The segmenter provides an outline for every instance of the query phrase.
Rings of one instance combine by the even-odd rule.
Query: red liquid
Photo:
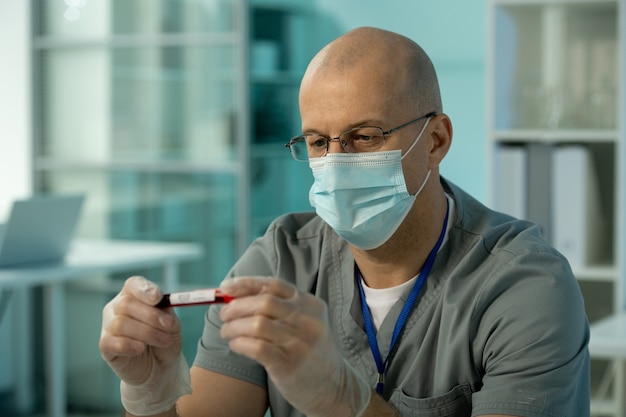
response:
[[[165,294],[156,307],[160,308],[169,307],[176,307],[215,304],[221,304],[230,302],[233,298],[233,297],[221,293],[220,289],[207,289],[205,290],[199,290],[182,293]],[[202,297],[204,291],[209,293],[207,297]]]

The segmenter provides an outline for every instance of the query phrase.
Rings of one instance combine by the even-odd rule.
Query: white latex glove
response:
[[[131,277],[126,282],[121,292],[104,307],[101,336],[99,346],[103,358],[122,381],[120,386],[123,405],[128,412],[140,416],[157,414],[171,409],[180,396],[191,393],[189,369],[182,353],[182,340],[180,323],[173,309],[159,309],[153,306],[160,301],[162,294],[157,285],[141,277]]]
[[[269,376],[286,400],[309,417],[348,417],[361,416],[371,400],[371,388],[341,356],[330,331],[327,306],[324,301],[310,294],[298,292],[296,288],[290,284],[276,278],[243,277],[225,280],[220,289],[236,298],[221,309],[220,317],[223,321],[221,336],[228,341],[233,351],[251,358],[263,365]]]

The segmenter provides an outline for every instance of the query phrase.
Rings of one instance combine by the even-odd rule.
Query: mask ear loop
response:
[[[408,155],[415,146],[419,141],[423,133],[428,125],[431,118],[429,117],[419,133],[416,139],[413,143],[409,148],[405,154],[401,156],[401,159],[404,159],[405,156]],[[425,186],[430,176],[432,171],[429,169],[425,178],[418,190],[418,191],[412,196],[416,198],[420,193]]]
[[[420,187],[416,193],[413,197],[417,197],[425,186],[430,176],[432,171],[429,169],[427,173],[426,177]]]
[[[401,159],[404,159],[406,155],[408,155],[420,140],[423,133],[428,125],[431,118],[429,117],[419,133],[417,137],[407,151],[401,157]]]

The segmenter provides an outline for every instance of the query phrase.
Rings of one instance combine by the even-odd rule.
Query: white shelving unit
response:
[[[625,78],[624,51],[626,47],[625,0],[489,0],[488,93],[488,128],[491,168],[490,201],[495,208],[532,220],[541,226],[545,236],[568,258],[581,287],[591,325],[626,310],[626,137],[624,128]],[[592,416],[626,416],[626,387],[625,354],[612,356],[592,356],[591,371]]]

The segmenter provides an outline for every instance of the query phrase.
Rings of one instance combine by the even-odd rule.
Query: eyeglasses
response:
[[[354,128],[341,133],[337,138],[332,138],[316,134],[305,134],[293,137],[289,141],[285,146],[289,148],[294,159],[305,162],[309,161],[309,158],[323,157],[327,154],[330,141],[339,141],[343,149],[349,153],[372,152],[378,150],[385,144],[386,136],[421,120],[436,116],[437,112],[431,112],[392,129],[385,131],[382,128],[374,126],[363,126]]]

